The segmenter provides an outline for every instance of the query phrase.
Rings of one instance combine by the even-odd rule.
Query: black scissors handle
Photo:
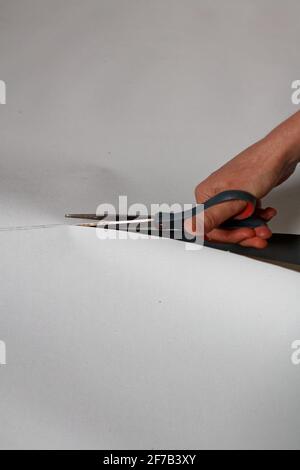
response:
[[[257,203],[257,198],[248,192],[240,190],[226,190],[214,196],[202,204],[198,205],[187,211],[175,213],[173,213],[171,219],[169,214],[160,212],[155,215],[154,224],[161,228],[170,228],[170,219],[173,227],[179,226],[182,227],[182,223],[186,220],[196,216],[207,209],[222,203],[236,200],[245,201],[247,204],[245,208],[239,216],[243,219],[236,219],[232,218],[223,223],[221,227],[228,228],[238,228],[243,227],[254,228],[265,225],[265,221],[258,217],[253,216]]]

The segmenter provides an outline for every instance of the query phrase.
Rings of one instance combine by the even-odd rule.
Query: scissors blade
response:
[[[90,220],[98,220],[100,221],[104,219],[109,220],[121,220],[128,221],[126,220],[132,221],[137,218],[141,216],[137,215],[131,215],[125,214],[127,215],[119,214],[110,215],[108,214],[96,214],[92,213],[88,214],[84,213],[66,213],[65,218],[87,219]]]
[[[146,224],[150,223],[155,219],[151,218],[136,218],[134,219],[114,220],[103,220],[98,222],[98,226],[106,226],[110,225],[115,226],[133,224],[137,224],[146,223]]]

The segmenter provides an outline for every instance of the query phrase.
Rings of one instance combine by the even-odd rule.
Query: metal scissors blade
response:
[[[95,226],[106,226],[111,225],[113,226],[120,225],[147,223],[146,224],[153,222],[154,218],[145,216],[133,215],[125,215],[117,214],[113,216],[112,215],[104,214],[99,215],[95,214],[66,214],[65,217],[68,218],[73,218],[85,220],[94,220],[98,223],[90,224],[82,224],[80,225]]]
[[[72,214],[65,214],[65,217],[68,218],[86,219],[91,220],[98,220],[100,221],[106,218],[109,218],[113,216],[106,213],[104,214],[92,214],[94,213],[89,214],[83,213],[85,214],[75,213],[77,214],[70,213]],[[139,217],[139,215],[130,215],[126,214],[126,215],[117,214],[113,217],[117,220],[126,221],[130,222]]]

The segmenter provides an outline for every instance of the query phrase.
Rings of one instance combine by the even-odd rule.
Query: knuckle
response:
[[[216,219],[213,213],[207,211],[204,215],[204,229],[205,233],[209,232],[210,231],[215,227],[216,227]]]
[[[199,184],[195,187],[194,192],[194,194],[197,201],[200,200],[201,195],[201,191],[200,184]]]
[[[195,188],[194,190],[195,198],[198,203],[203,203],[208,199],[211,197],[210,193],[205,191],[203,183],[199,183]]]

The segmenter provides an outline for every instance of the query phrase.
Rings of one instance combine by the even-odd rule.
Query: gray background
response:
[[[202,0],[19,0],[0,0],[0,78],[7,82],[7,105],[0,108],[1,169],[0,173],[1,225],[56,221],[67,211],[76,210],[93,211],[100,202],[116,202],[119,194],[127,194],[130,202],[193,202],[193,187],[217,167],[255,141],[299,108],[291,103],[291,82],[299,78],[299,23],[300,5],[297,0],[212,1]],[[294,211],[299,209],[299,174],[269,198],[281,212],[273,227],[280,231],[299,232],[300,222]]]
[[[7,366],[0,366],[0,448],[146,448],[150,449],[211,448],[299,448],[299,400],[300,368],[291,364],[291,343],[300,336],[299,305],[299,274],[242,257],[205,248],[199,251],[186,252],[182,243],[168,240],[98,241],[93,230],[75,227],[58,227],[39,230],[0,231],[0,337],[7,345]],[[0,107],[0,194],[1,226],[9,226],[61,222],[65,211],[93,211],[100,202],[116,202],[119,194],[128,194],[130,202],[192,202],[194,185],[215,168],[269,131],[272,127],[298,109],[291,102],[291,82],[299,77],[299,21],[300,5],[298,1],[102,0],[96,1],[58,0],[0,0],[0,78],[7,82],[7,104]],[[298,216],[299,173],[269,198],[282,210],[273,228],[284,231],[300,231],[300,220]]]

